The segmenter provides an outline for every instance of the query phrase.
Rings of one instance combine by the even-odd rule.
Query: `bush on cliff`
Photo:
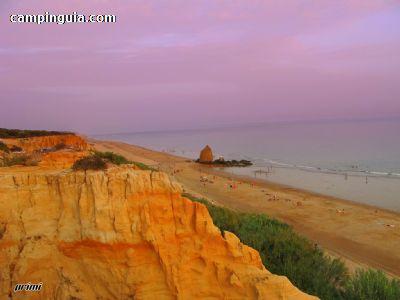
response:
[[[127,159],[123,156],[112,152],[107,152],[93,151],[91,155],[83,158],[77,161],[73,166],[73,170],[103,170],[107,168],[107,162],[116,165],[129,164],[133,164],[137,166],[143,170],[150,170],[154,171],[156,170],[142,163],[131,161]]]
[[[143,163],[127,160],[124,156],[111,152],[104,152],[94,151],[94,155],[101,158],[105,159],[110,162],[117,165],[126,164],[133,164],[140,168],[142,170],[147,170],[156,171],[155,169]]]
[[[74,171],[83,170],[103,170],[107,168],[106,163],[102,158],[94,156],[88,156],[80,159],[75,162],[72,168]]]
[[[4,167],[8,167],[16,165],[30,166],[34,166],[37,165],[37,162],[33,160],[31,160],[28,156],[24,155],[20,155],[16,156],[13,156],[3,157],[2,162],[0,166]]]
[[[76,134],[72,132],[60,131],[55,131],[35,130],[26,130],[12,129],[0,128],[0,138],[26,138],[44,136],[59,135],[63,135],[70,134],[68,135],[73,135]]]
[[[214,205],[204,199],[200,199],[188,194],[183,195],[194,201],[200,202],[206,205],[215,225],[222,231],[229,231],[238,236],[243,243],[250,246],[258,251],[266,268],[274,274],[287,276],[295,286],[306,292],[317,296],[324,300],[336,299],[365,300],[369,299],[380,300],[399,300],[400,283],[395,281],[389,281],[382,273],[375,271],[358,271],[357,275],[351,278],[343,262],[338,259],[331,259],[309,241],[295,233],[289,225],[260,214],[239,213],[232,210]]]

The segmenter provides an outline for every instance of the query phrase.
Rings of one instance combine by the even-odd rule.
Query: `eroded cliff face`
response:
[[[83,157],[88,156],[88,151],[74,151],[70,152],[62,150],[61,151],[46,153],[40,155],[39,162],[39,166],[44,168],[51,169],[64,169],[71,168],[76,161]]]
[[[40,149],[51,148],[59,144],[64,144],[68,147],[78,150],[83,151],[88,149],[88,145],[85,139],[77,135],[71,135],[57,135],[53,136],[33,137],[29,138],[7,139],[0,139],[3,142],[10,147],[14,145],[22,148],[26,152],[31,152]]]
[[[38,165],[43,168],[48,169],[60,169],[71,168],[75,161],[89,154],[89,146],[85,139],[77,135],[57,135],[53,136],[35,137],[29,138],[7,139],[0,139],[4,143],[11,149],[14,145],[23,149],[15,153],[0,152],[0,166],[4,156],[9,158],[21,156],[26,156],[29,162],[28,165]],[[60,149],[56,147],[61,146]]]
[[[223,236],[213,224],[206,207],[181,197],[181,187],[162,172],[141,171],[128,167],[115,167],[104,171],[74,172],[67,170],[57,172],[5,173],[0,174],[0,299],[184,299],[317,299],[301,292],[285,278],[271,274],[263,266],[259,255],[255,250],[240,243],[237,237],[227,231]],[[40,292],[13,291],[16,283],[35,283],[43,282],[43,286]]]

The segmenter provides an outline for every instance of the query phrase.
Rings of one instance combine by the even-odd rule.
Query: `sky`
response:
[[[383,118],[400,117],[400,0],[151,0],[17,0],[0,0],[0,127],[71,130],[88,134],[198,128],[260,122],[307,120]],[[84,14],[116,14],[116,24],[19,24],[8,21],[11,14],[43,14],[47,11],[54,14],[69,14],[75,11]]]

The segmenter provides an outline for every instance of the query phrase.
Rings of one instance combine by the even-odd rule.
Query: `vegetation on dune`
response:
[[[98,158],[104,159],[116,165],[127,164],[132,164],[132,162],[127,159],[123,156],[112,152],[104,152],[94,151],[93,154],[96,157],[100,157]]]
[[[383,273],[379,271],[375,271],[371,270],[363,271],[358,270],[353,278],[350,279],[346,287],[345,300],[358,300],[381,299],[400,299],[400,281],[393,279],[388,279]]]
[[[258,251],[266,268],[274,274],[287,276],[293,284],[305,292],[319,297],[325,300],[336,299],[365,300],[369,299],[380,300],[399,300],[400,283],[394,280],[390,281],[382,272],[371,270],[359,270],[355,276],[351,277],[343,262],[338,259],[333,259],[328,256],[309,241],[295,233],[291,226],[261,214],[238,213],[232,210],[214,205],[204,199],[200,199],[185,193],[183,196],[206,205],[215,225],[222,231],[229,231],[238,236],[243,243],[250,246]]]
[[[83,158],[77,161],[73,166],[73,170],[102,170],[107,168],[107,162],[114,164],[114,165],[131,164],[138,166],[141,170],[149,170],[154,171],[156,170],[142,163],[131,161],[127,159],[123,156],[112,152],[105,152],[93,151],[91,155]]]
[[[75,133],[71,132],[61,131],[55,131],[35,130],[28,130],[12,129],[0,128],[0,138],[24,138],[37,137],[44,136],[59,135],[63,135],[70,134],[74,135]]]

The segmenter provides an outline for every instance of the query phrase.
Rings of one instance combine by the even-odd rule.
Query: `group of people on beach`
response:
[[[173,168],[172,172],[171,170],[171,175],[174,175],[180,173],[184,171],[183,169],[177,169]]]

